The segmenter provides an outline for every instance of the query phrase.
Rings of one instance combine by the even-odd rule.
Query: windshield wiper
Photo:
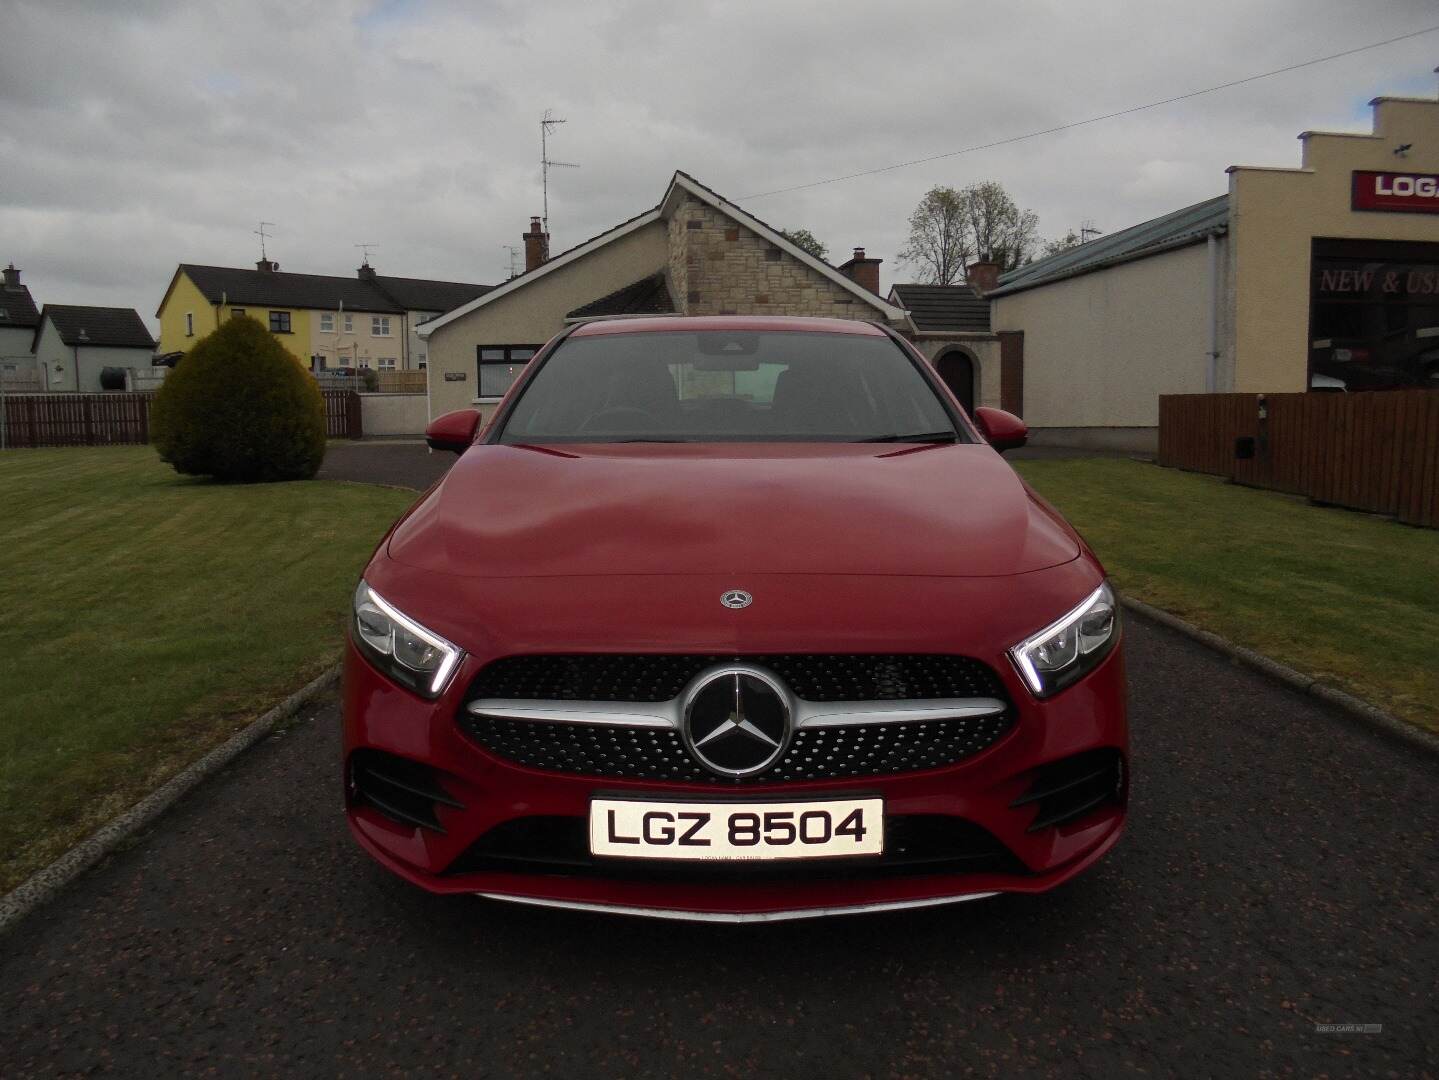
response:
[[[943,431],[901,434],[890,434],[860,439],[854,441],[869,443],[912,442],[919,443],[950,443],[958,441],[958,436],[955,431]]]

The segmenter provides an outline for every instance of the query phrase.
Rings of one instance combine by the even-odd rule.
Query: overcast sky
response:
[[[438,0],[271,2],[0,0],[0,263],[17,263],[38,302],[135,306],[149,323],[178,261],[253,266],[258,220],[276,222],[269,252],[287,271],[352,274],[360,241],[378,244],[371,262],[383,273],[491,283],[505,279],[508,253],[540,206],[539,118],[547,107],[568,120],[554,135],[550,156],[582,165],[552,172],[549,218],[557,252],[656,204],[674,168],[682,168],[775,226],[811,228],[839,262],[855,244],[884,259],[883,286],[909,278],[895,262],[910,210],[929,186],[995,179],[1039,216],[1042,235],[1057,236],[1087,220],[1108,232],[1225,191],[1227,164],[1297,165],[1296,133],[1306,128],[1369,129],[1368,99],[1381,94],[1434,95],[1439,33],[1147,112],[991,150],[765,199],[745,196],[1046,128],[1249,75],[1439,23],[1433,0],[1358,3],[1348,0],[1066,2],[611,0],[442,3]]]

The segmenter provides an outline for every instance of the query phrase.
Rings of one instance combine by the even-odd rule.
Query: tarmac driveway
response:
[[[424,490],[441,477],[458,458],[450,452],[432,452],[423,441],[418,440],[330,441],[317,479],[370,483]]]
[[[451,452],[430,452],[422,440],[384,440],[329,443],[318,479],[373,483],[424,490],[442,476],[457,459]],[[1046,447],[1027,447],[1007,454],[1010,459],[1055,459],[1135,456],[1109,451]]]
[[[1432,1075],[1439,1053],[1433,994],[1439,959],[1434,903],[1439,877],[1439,766],[1156,625],[1128,620],[1134,742],[1134,794],[1130,832],[1096,869],[1057,892],[906,913],[766,926],[671,924],[542,910],[418,892],[373,865],[350,840],[341,815],[336,707],[329,703],[250,753],[0,942],[0,1074],[394,1074],[608,1076],[1087,1076]],[[1321,1023],[1382,1024],[1378,1034],[1320,1033]]]

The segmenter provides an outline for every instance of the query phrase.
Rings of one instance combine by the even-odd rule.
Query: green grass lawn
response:
[[[1300,499],[1228,484],[1218,479],[1126,460],[1016,461],[1016,468],[1080,530],[1125,592],[1363,698],[1421,726],[1439,731],[1439,531],[1415,528],[1351,511],[1313,506]]]
[[[378,487],[318,481],[231,487],[178,476],[147,447],[89,448],[0,452],[0,795],[0,892],[5,891],[337,660],[352,584],[378,538],[415,495]]]

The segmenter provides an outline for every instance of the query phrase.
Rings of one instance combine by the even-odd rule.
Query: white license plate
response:
[[[883,853],[883,799],[874,798],[772,802],[679,802],[594,798],[590,810],[590,851],[599,856],[680,860],[772,860],[877,855]]]

